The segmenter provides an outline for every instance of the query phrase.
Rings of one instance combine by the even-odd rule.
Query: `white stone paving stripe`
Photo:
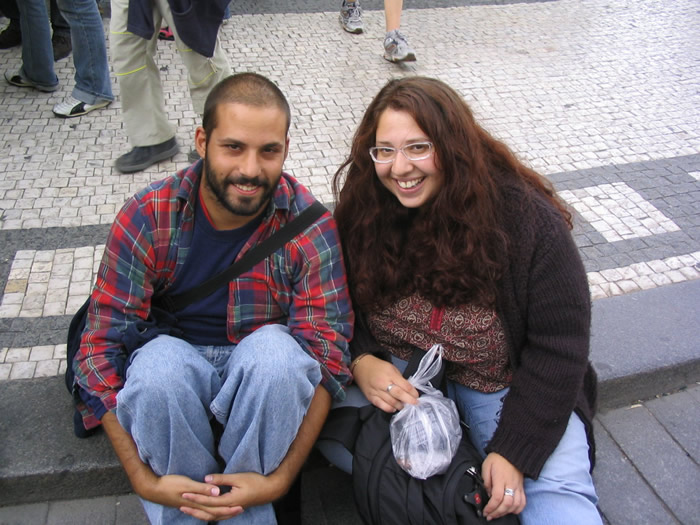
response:
[[[89,296],[104,249],[104,245],[77,248],[41,251],[27,250],[17,252],[11,268],[0,307],[0,318],[19,318],[69,315],[75,312]],[[617,295],[700,278],[700,251],[687,254],[633,264],[622,267],[587,273],[593,299]]]
[[[669,284],[700,279],[700,251],[679,256],[633,264],[628,266],[587,273],[591,296],[593,300],[654,288]],[[24,379],[60,375],[64,373],[66,368],[66,344],[15,348],[0,348],[0,380]],[[86,297],[76,298],[77,304],[71,312],[77,309]]]
[[[24,250],[16,252],[9,274],[0,306],[0,318],[62,316],[76,311],[89,295],[94,281],[96,272],[104,250],[104,245],[54,250]]]
[[[666,233],[681,230],[678,226],[625,183],[604,184],[573,190],[566,190],[558,192],[561,198],[569,204],[609,242],[614,242],[634,238]]]

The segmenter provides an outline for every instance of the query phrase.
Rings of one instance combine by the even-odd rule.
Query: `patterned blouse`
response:
[[[370,313],[367,318],[370,329],[377,341],[388,349],[395,356],[405,360],[411,359],[411,344],[426,351],[436,344],[443,344],[443,356],[448,362],[446,372],[449,379],[478,391],[489,393],[496,392],[508,386],[512,379],[512,371],[509,362],[505,333],[500,319],[494,310],[472,305],[453,307],[436,307],[416,293],[394,303],[383,310]]]

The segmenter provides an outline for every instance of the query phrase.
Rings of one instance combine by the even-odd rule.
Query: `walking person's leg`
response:
[[[70,98],[54,107],[54,113],[63,117],[75,117],[108,105],[114,98],[112,92],[103,23],[96,2],[92,0],[58,0],[58,4],[71,27],[71,35],[74,50],[73,59],[75,70],[75,85]]]
[[[45,92],[55,91],[58,87],[58,79],[54,71],[53,56],[51,45],[51,36],[47,8],[44,0],[22,0],[18,5],[20,16],[20,24],[23,37],[22,48],[22,67],[17,73],[5,73],[6,80],[11,84],[21,87],[31,87]]]
[[[179,150],[175,137],[175,131],[169,122],[164,103],[164,99],[159,70],[154,58],[157,42],[157,29],[153,34],[151,39],[147,40],[128,31],[127,26],[129,0],[112,0],[111,5],[110,42],[113,69],[119,83],[122,114],[125,130],[133,149],[119,158],[116,163],[117,169],[125,174],[142,170],[158,161],[167,159],[175,155]],[[154,27],[160,27],[161,17],[160,11],[154,8]]]
[[[384,44],[385,53],[384,58],[389,61],[393,62],[412,61],[416,60],[415,52],[409,45],[404,35],[399,31],[402,11],[403,7],[403,0],[384,0],[386,29]]]
[[[50,21],[53,32],[52,37],[52,45],[54,57],[54,61],[60,60],[69,56],[73,48],[71,37],[71,29],[70,25],[56,0],[50,0]]]

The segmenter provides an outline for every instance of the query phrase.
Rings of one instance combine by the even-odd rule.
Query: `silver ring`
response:
[[[390,393],[391,389],[396,385],[393,384],[389,384],[386,389],[387,393]]]
[[[505,488],[504,493],[505,496],[514,496],[515,492],[514,489],[509,488]]]

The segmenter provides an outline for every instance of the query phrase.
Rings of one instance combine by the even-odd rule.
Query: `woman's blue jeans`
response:
[[[552,454],[546,462],[537,480],[525,478],[524,486],[527,502],[525,510],[519,515],[522,525],[567,525],[574,522],[578,525],[602,524],[596,505],[598,500],[589,470],[588,445],[584,425],[574,412],[570,418],[566,432]],[[461,418],[469,427],[470,437],[479,452],[485,457],[484,449],[493,435],[498,425],[502,402],[509,389],[490,394],[485,394],[448,380],[448,395],[456,404]],[[352,472],[352,455],[337,442],[319,441],[317,447],[327,459],[346,472]],[[357,386],[351,386],[344,402],[334,404],[332,408],[344,406],[362,406],[369,403]],[[405,369],[407,362],[394,358],[393,363],[401,370]]]
[[[245,338],[237,345],[220,347],[196,346],[170,336],[159,336],[132,354],[125,385],[117,397],[117,416],[122,426],[135,440],[141,458],[157,475],[180,474],[202,482],[206,474],[252,472],[268,475],[280,465],[296,435],[321,378],[318,362],[308,355],[282,325],[266,325]],[[184,514],[177,509],[142,501],[151,524],[200,523],[196,519]],[[222,523],[275,524],[272,504],[247,508],[242,514]],[[212,427],[213,417],[225,428],[217,443]]]

